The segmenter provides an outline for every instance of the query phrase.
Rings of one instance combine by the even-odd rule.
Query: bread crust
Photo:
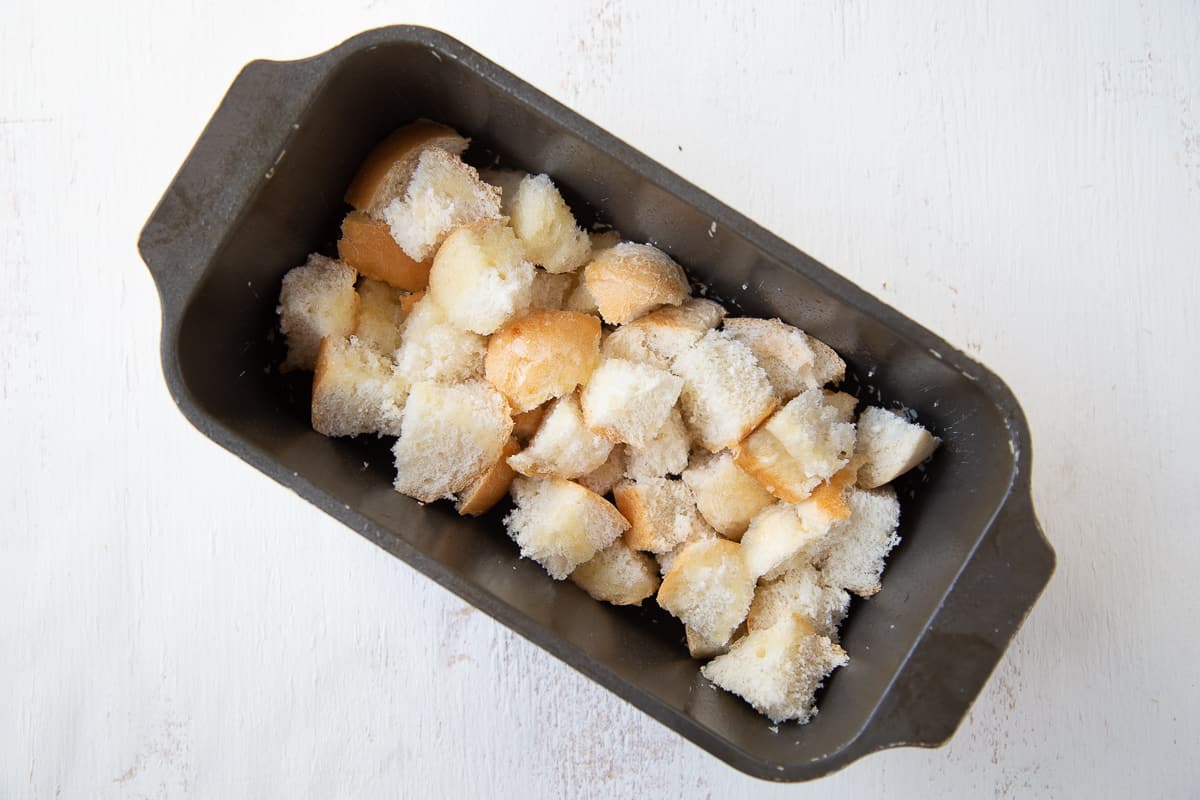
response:
[[[493,507],[507,493],[516,474],[507,463],[508,457],[520,451],[520,445],[515,436],[511,436],[502,451],[500,458],[481,476],[461,494],[456,503],[456,509],[459,514],[465,516],[479,516]]]
[[[459,156],[470,142],[448,126],[422,119],[395,131],[375,147],[367,157],[347,189],[344,198],[351,207],[375,217],[397,194],[402,195],[422,151],[430,147],[437,147]]]
[[[381,281],[397,288],[412,292],[424,290],[428,283],[432,261],[418,262],[410,258],[393,239],[387,224],[358,211],[351,211],[343,221],[338,248],[339,258],[364,276]]]
[[[509,399],[515,413],[527,412],[548,400],[572,392],[577,385],[585,384],[599,361],[600,321],[594,316],[577,312],[536,309],[501,327],[490,339],[485,358],[485,373],[487,380]]]
[[[584,270],[584,282],[605,322],[609,324],[625,324],[660,306],[681,304],[689,295],[689,286],[682,268],[665,253],[650,245],[623,243],[600,252]]]

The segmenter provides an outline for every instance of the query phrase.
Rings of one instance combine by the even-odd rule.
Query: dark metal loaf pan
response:
[[[794,781],[816,778],[876,750],[900,745],[939,746],[953,733],[1052,573],[1055,559],[1030,507],[1030,435],[1018,402],[996,376],[911,320],[463,45],[428,28],[394,27],[366,32],[317,57],[294,62],[253,61],[237,78],[143,230],[138,245],[162,295],[162,364],[171,392],[188,420],[212,439],[436,581],[726,762],[763,779]],[[656,608],[616,608],[593,601],[570,582],[552,582],[535,563],[519,559],[495,512],[479,520],[457,518],[449,504],[421,505],[393,491],[387,442],[370,438],[330,440],[309,429],[306,377],[284,379],[272,368],[282,351],[273,334],[280,277],[312,251],[331,248],[343,212],[342,191],[371,147],[393,129],[420,116],[449,123],[514,166],[550,173],[576,208],[589,207],[632,239],[657,243],[740,313],[784,319],[831,343],[849,363],[849,388],[876,403],[903,403],[944,441],[928,469],[900,480],[903,542],[890,559],[883,590],[870,601],[856,601],[842,635],[852,663],[828,680],[815,722],[777,727],[734,696],[711,688],[687,654],[679,624]]]

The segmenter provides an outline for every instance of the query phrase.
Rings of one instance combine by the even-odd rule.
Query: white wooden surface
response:
[[[1200,242],[1200,7],[1195,3],[943,3],[919,11],[866,3],[782,3],[750,12],[739,2],[590,2],[296,3],[292,10],[257,0],[176,5],[141,1],[110,11],[24,2],[4,6],[0,45],[0,798],[460,796],[865,797],[1200,797],[1200,653],[1196,469]],[[312,55],[365,28],[401,21],[428,24],[455,35],[822,260],[995,368],[1021,398],[1034,430],[1034,499],[1060,560],[1056,577],[951,744],[937,751],[899,750],[873,756],[817,784],[774,787],[735,772],[503,629],[198,435],[172,406],[158,368],[158,297],[134,249],[137,231],[239,67],[251,58]]]

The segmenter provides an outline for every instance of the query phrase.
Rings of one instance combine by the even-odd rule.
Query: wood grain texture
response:
[[[291,12],[258,0],[167,6],[140,0],[115,13],[24,3],[6,9],[0,39],[0,234],[5,285],[0,308],[0,797],[662,796],[667,797],[1195,797],[1199,780],[1200,685],[1198,493],[1188,488],[1200,435],[1195,409],[1200,258],[1200,7],[1195,3],[930,3],[920,12],[865,3],[781,3],[748,11],[742,3],[633,2],[296,3]],[[443,28],[802,248],[996,369],[1020,397],[1034,430],[1034,501],[1060,559],[1056,577],[956,736],[946,748],[880,753],[814,785],[771,786],[733,771],[528,644],[229,455],[190,428],[168,398],[158,364],[158,298],[134,247],[138,230],[239,67],[251,58],[311,55],[362,29],[400,20]]]

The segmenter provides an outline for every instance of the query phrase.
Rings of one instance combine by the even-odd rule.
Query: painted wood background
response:
[[[933,3],[901,8],[875,3],[634,2],[259,2],[78,4],[7,2],[0,31],[0,798],[360,797],[1200,797],[1199,493],[1191,487],[1197,467],[1200,268],[1200,6],[1195,2]],[[1060,560],[1057,575],[953,741],[939,750],[879,753],[817,784],[774,787],[733,771],[491,621],[206,440],[186,423],[170,401],[158,367],[158,297],[134,247],[138,230],[240,66],[254,57],[310,56],[363,29],[393,22],[426,23],[455,35],[975,355],[1011,383],[1033,425],[1035,504]]]

